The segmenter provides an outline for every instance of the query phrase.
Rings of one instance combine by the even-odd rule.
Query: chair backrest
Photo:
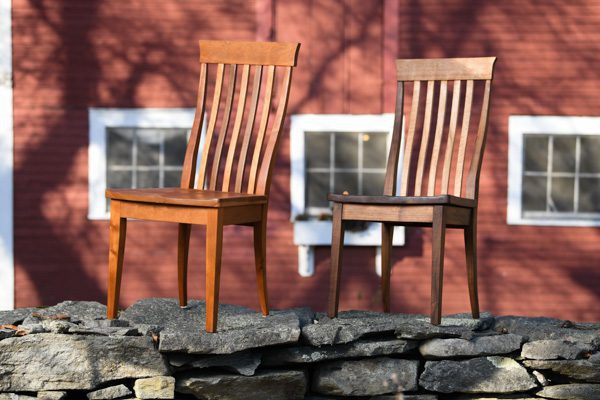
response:
[[[185,156],[180,187],[221,191],[268,195],[271,176],[287,106],[293,68],[296,64],[300,43],[221,41],[208,41],[200,40],[200,74],[196,112]],[[196,172],[196,162],[200,146],[202,149],[199,170]],[[205,136],[201,138],[205,117],[207,121]],[[279,94],[273,93],[278,80],[280,84]]]
[[[491,87],[495,57],[476,58],[424,59],[396,60],[398,88],[394,127],[387,167],[384,190],[385,195],[395,195],[399,159],[402,163],[399,196],[430,196],[447,194],[474,199],[478,197],[478,183],[486,137]],[[405,110],[405,97],[410,98],[410,111],[406,112],[408,118],[402,139],[402,127]]]

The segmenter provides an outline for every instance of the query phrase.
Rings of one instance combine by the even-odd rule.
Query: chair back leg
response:
[[[381,272],[382,294],[383,311],[387,313],[390,312],[390,286],[391,264],[391,255],[393,238],[394,226],[388,223],[382,223],[382,233],[381,256]]]
[[[216,331],[217,327],[219,294],[220,276],[222,249],[223,227],[223,216],[221,210],[217,209],[212,211],[208,214],[206,229],[206,263],[205,267],[206,271],[206,331],[211,333]]]
[[[339,290],[341,274],[342,251],[344,239],[344,233],[342,217],[342,205],[338,203],[334,203],[333,210],[332,233],[331,262],[329,299],[328,306],[328,316],[332,318],[337,316],[339,301]]]
[[[261,221],[253,225],[254,233],[254,243],[255,265],[257,285],[260,305],[262,313],[265,317],[269,314],[267,290],[266,271],[266,248],[267,226],[267,204],[263,208]]]
[[[122,270],[124,255],[127,218],[121,218],[121,211],[120,213],[121,204],[119,201],[113,200],[111,204],[109,234],[109,250],[107,304],[107,318],[112,319],[116,318],[118,314],[118,308]]]
[[[179,302],[181,307],[187,306],[187,277],[188,263],[189,245],[191,230],[191,224],[184,224],[180,223],[178,229],[178,251],[177,255],[178,275],[178,288]]]
[[[445,238],[446,224],[446,208],[443,206],[436,206],[433,211],[432,242],[432,270],[431,293],[431,323],[438,326],[441,322],[442,300],[443,274]]]
[[[472,211],[471,221],[470,225],[464,229],[464,235],[466,258],[466,263],[469,295],[472,315],[473,318],[479,318],[479,306],[477,280],[477,253],[476,249],[477,245],[477,237],[476,233],[477,229],[477,208]]]

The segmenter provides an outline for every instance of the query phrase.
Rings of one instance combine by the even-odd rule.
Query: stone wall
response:
[[[347,398],[425,400],[462,399],[600,399],[600,324],[578,323],[546,318],[500,317],[485,315],[477,321],[463,314],[444,318],[441,326],[431,326],[425,316],[356,311],[344,312],[334,320],[305,308],[276,311],[266,318],[251,310],[229,305],[221,305],[217,334],[204,333],[204,302],[194,302],[182,310],[173,299],[146,299],[121,312],[119,320],[105,320],[105,306],[94,302],[64,302],[52,307],[0,312],[0,399],[113,399],[130,398],[153,399],[332,399]]]

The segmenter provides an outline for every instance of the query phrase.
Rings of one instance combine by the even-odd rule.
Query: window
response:
[[[508,222],[515,224],[579,226],[593,226],[600,225],[600,117],[546,117],[512,116],[509,122],[510,149],[509,154],[509,181]]]
[[[89,203],[88,218],[93,219],[108,219],[108,204],[103,193],[107,187],[123,188],[168,187],[175,187],[179,186],[184,156],[190,129],[193,123],[194,109],[90,109],[89,115],[90,127],[89,170]]]

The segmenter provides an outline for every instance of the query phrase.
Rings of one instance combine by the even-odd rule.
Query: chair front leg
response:
[[[109,241],[108,281],[107,300],[107,318],[112,319],[117,318],[122,270],[125,244],[127,218],[121,218],[121,202],[112,199],[110,210]]]
[[[337,316],[339,301],[339,290],[341,275],[342,252],[344,237],[344,233],[342,217],[342,204],[334,203],[333,207],[332,236],[331,259],[330,284],[328,308],[328,316],[332,318]]]
[[[464,231],[464,235],[466,258],[466,262],[468,285],[471,309],[473,318],[479,318],[479,305],[478,298],[477,275],[477,209],[473,209],[470,224]]]
[[[381,259],[381,274],[382,292],[383,312],[390,313],[390,286],[391,264],[391,255],[393,238],[394,226],[388,223],[382,223],[382,230]]]
[[[446,208],[443,206],[435,206],[433,211],[432,254],[432,271],[431,294],[431,323],[438,326],[441,322],[442,300],[443,276],[444,255],[446,220]]]
[[[210,210],[208,214],[206,229],[206,263],[205,267],[206,271],[206,297],[205,301],[206,307],[206,332],[216,332],[218,317],[218,310],[219,292],[223,229],[223,217],[221,209]]]
[[[267,205],[264,205],[261,219],[262,220],[253,225],[254,237],[255,269],[256,273],[257,286],[261,310],[263,315],[266,316],[269,314],[267,289],[266,274],[266,249],[267,227]]]
[[[187,306],[187,275],[188,265],[189,245],[191,230],[191,224],[184,224],[180,223],[178,229],[178,252],[177,256],[178,272],[178,286],[179,302],[181,307]]]

